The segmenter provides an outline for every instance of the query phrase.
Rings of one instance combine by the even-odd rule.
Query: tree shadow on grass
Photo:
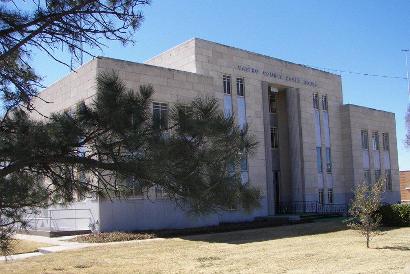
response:
[[[227,232],[218,233],[187,236],[180,236],[181,239],[193,241],[200,241],[212,243],[242,244],[267,241],[279,239],[322,234],[340,231],[348,229],[341,221],[337,221],[333,222],[320,222],[300,224],[280,226],[246,230]]]
[[[386,246],[382,247],[377,247],[374,249],[386,249],[396,251],[410,251],[410,247],[404,246]]]

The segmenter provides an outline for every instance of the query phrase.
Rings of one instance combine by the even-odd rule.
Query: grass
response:
[[[20,261],[5,263],[0,263],[0,273],[80,273],[225,273],[370,273],[410,273],[410,228],[404,228],[387,230],[371,242],[371,249],[366,249],[364,238],[358,233],[347,228],[338,220],[305,224],[214,234],[190,236],[153,241],[143,241],[136,243],[127,243],[112,245],[107,245],[72,251],[51,254]]]
[[[12,252],[8,255],[13,255],[25,253],[36,252],[38,251],[38,248],[51,246],[49,244],[36,242],[32,241],[24,240],[13,240],[12,247],[13,247]]]

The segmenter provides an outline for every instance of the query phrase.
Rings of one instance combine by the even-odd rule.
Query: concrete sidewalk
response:
[[[109,245],[113,245],[135,243],[140,243],[147,242],[151,241],[164,240],[163,238],[159,238],[140,240],[124,241],[104,243],[83,243],[67,241],[77,236],[66,236],[51,238],[43,236],[32,235],[20,234],[15,234],[14,238],[22,240],[32,241],[47,244],[52,246],[47,247],[39,248],[37,252],[28,253],[13,255],[5,257],[0,257],[0,261],[15,260],[19,260],[42,255],[50,253],[59,252],[69,250],[74,250],[89,247]]]

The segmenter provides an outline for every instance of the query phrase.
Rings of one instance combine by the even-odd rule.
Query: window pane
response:
[[[331,157],[331,150],[330,148],[326,148],[326,170],[329,174],[330,173],[332,172]]]
[[[223,79],[224,93],[227,94],[231,94],[231,77],[227,75],[223,75]]]
[[[389,134],[387,133],[383,133],[383,149],[388,151],[389,149]]]
[[[319,193],[318,202],[321,204],[323,204],[324,196],[322,187],[320,190],[319,188]]]
[[[319,109],[319,97],[318,93],[314,93],[313,96],[313,108],[315,109]]]
[[[245,155],[241,160],[240,165],[241,163],[241,169],[242,173],[244,171],[248,171],[248,167],[247,158]]]
[[[386,190],[391,191],[392,189],[392,185],[391,170],[385,170],[386,176]]]
[[[375,177],[375,182],[379,181],[381,175],[381,171],[380,170],[376,170],[374,171]]]
[[[278,147],[278,132],[277,127],[273,127],[272,129],[271,127],[271,146],[273,149],[277,149]]]
[[[317,171],[320,173],[322,173],[322,162],[321,147],[317,147],[316,149],[317,159]]]
[[[334,189],[330,188],[328,190],[328,203],[332,204],[333,202],[333,190]]]
[[[269,109],[270,113],[276,113],[277,111],[277,97],[276,93],[271,93],[269,96]]]
[[[242,78],[237,78],[237,95],[242,96],[244,96],[245,93],[244,88],[244,79]]]
[[[367,130],[362,130],[361,133],[362,149],[367,150],[368,148],[368,134]]]
[[[322,98],[322,109],[325,111],[329,110],[328,109],[328,104],[327,95],[323,95]]]
[[[372,135],[372,149],[375,150],[379,150],[379,136],[378,132],[373,132]]]

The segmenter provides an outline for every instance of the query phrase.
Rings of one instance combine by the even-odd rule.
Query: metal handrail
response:
[[[294,201],[296,202],[291,202],[279,203],[277,210],[277,214],[290,214],[303,213],[326,214],[345,214],[347,211],[347,204],[336,204],[334,203],[330,204],[320,203],[316,201]]]
[[[44,221],[42,224],[44,228],[46,227],[51,231],[57,231],[61,230],[59,222],[63,220],[74,220],[74,230],[77,230],[78,226],[77,221],[80,220],[89,220],[89,225],[95,222],[95,220],[91,209],[79,209],[68,208],[64,209],[48,209],[47,212],[48,216],[35,216],[26,218],[30,224],[32,221],[34,227],[31,227],[35,230],[39,230],[39,222]],[[73,217],[53,217],[54,213],[59,212],[63,212],[65,211],[74,212],[75,216]],[[89,217],[77,217],[77,211],[85,211],[89,212]]]

